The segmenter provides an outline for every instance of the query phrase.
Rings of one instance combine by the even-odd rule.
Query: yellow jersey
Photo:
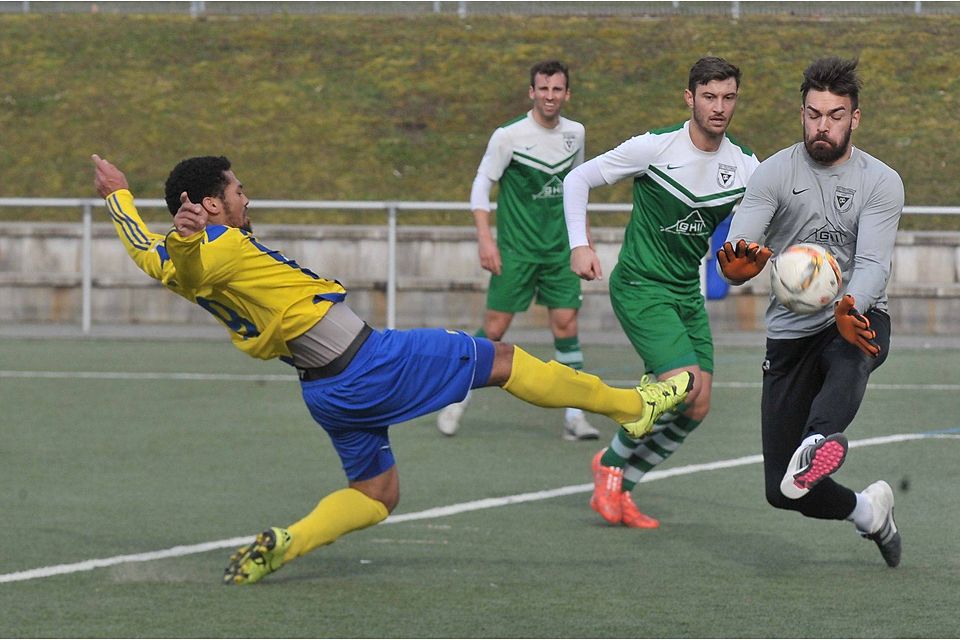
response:
[[[235,347],[253,357],[267,359],[291,356],[287,343],[303,334],[322,318],[333,303],[343,301],[347,292],[339,282],[322,278],[277,251],[266,248],[248,231],[221,225],[210,225],[203,231],[184,239],[173,229],[165,236],[151,232],[138,213],[132,193],[124,188],[109,195],[106,201],[115,229],[130,256],[140,269],[172,291],[207,310],[228,329]]]

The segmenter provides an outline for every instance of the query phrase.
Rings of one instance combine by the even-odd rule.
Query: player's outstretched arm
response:
[[[741,238],[734,247],[728,240],[717,252],[718,265],[723,276],[732,283],[741,284],[753,278],[761,272],[773,253],[768,247],[762,246],[754,242],[748,243]]]
[[[169,277],[170,265],[161,259],[157,249],[163,244],[164,236],[152,232],[139,215],[125,175],[113,164],[94,153],[91,157],[94,167],[94,185],[99,195],[104,198],[116,232],[131,259],[151,278],[162,281]]]
[[[118,168],[108,161],[93,153],[91,157],[95,167],[94,183],[98,193],[102,198],[106,198],[111,194],[122,189],[129,189],[128,183],[124,175]]]

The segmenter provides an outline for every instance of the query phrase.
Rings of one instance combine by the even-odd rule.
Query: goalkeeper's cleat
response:
[[[874,541],[877,545],[886,564],[890,567],[896,567],[900,564],[901,552],[901,537],[894,519],[894,497],[893,492],[889,484],[881,480],[871,484],[862,493],[870,501],[873,512],[873,518],[869,532],[859,531],[862,537]]]
[[[848,447],[847,438],[843,434],[837,433],[820,439],[812,444],[800,446],[793,454],[781,483],[781,492],[785,497],[796,500],[802,498],[818,483],[838,470],[844,461]]]
[[[592,465],[594,480],[594,490],[590,500],[590,506],[595,511],[609,524],[619,524],[622,520],[622,505],[621,501],[623,474],[623,468],[603,466],[600,461],[605,450],[603,449],[595,455]]]
[[[253,542],[237,550],[230,558],[229,564],[224,573],[223,580],[224,584],[236,584],[241,585],[254,583],[283,566],[285,553],[292,541],[292,536],[285,528],[273,527],[258,534]]]
[[[580,412],[570,417],[566,417],[564,421],[564,430],[562,436],[563,439],[568,441],[589,440],[595,440],[599,438],[599,431],[592,425],[587,420],[584,413]]]
[[[661,417],[663,413],[674,408],[682,402],[694,384],[694,375],[688,371],[684,371],[660,382],[647,382],[648,378],[644,377],[636,388],[644,403],[644,413],[638,420],[625,423],[621,425],[633,439],[641,438],[652,431],[655,422]]]
[[[623,491],[621,494],[621,501],[622,523],[626,526],[632,528],[652,529],[659,528],[660,522],[656,519],[641,512],[635,504],[629,491]]]
[[[437,428],[444,436],[454,436],[459,429],[460,425],[460,420],[464,413],[469,403],[470,397],[469,393],[463,400],[449,405],[440,411],[437,418]]]

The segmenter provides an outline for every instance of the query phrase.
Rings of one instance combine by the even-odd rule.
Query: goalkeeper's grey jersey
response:
[[[802,142],[779,152],[762,162],[752,176],[743,199],[732,220],[727,239],[734,244],[740,239],[768,246],[776,255],[795,243],[814,243],[826,247],[836,259],[842,271],[844,287],[840,292],[852,294],[861,313],[873,308],[887,310],[886,286],[889,279],[897,229],[904,202],[903,183],[897,172],[864,151],[853,146],[851,157],[840,165],[827,167],[812,161]],[[819,331],[833,322],[833,304],[811,315],[795,314],[779,304],[772,294],[766,314],[767,336],[773,338],[799,338]]]

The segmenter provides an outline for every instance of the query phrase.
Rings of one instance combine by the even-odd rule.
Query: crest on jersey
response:
[[[683,219],[668,227],[660,227],[662,232],[688,236],[700,236],[709,235],[707,224],[698,210],[694,210]]]
[[[570,152],[574,151],[576,144],[576,135],[573,133],[563,133],[563,144],[565,151]]]
[[[852,205],[853,198],[856,192],[855,190],[840,186],[837,186],[835,190],[834,199],[834,207],[837,213],[847,213]]]
[[[722,188],[729,188],[733,186],[736,172],[736,167],[731,165],[719,164],[717,178],[718,185]]]

